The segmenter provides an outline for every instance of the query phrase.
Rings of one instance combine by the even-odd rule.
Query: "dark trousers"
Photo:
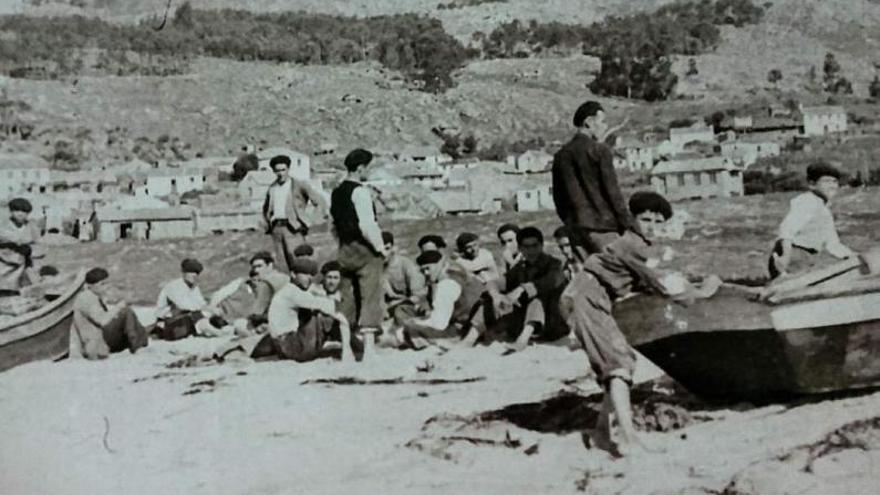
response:
[[[371,248],[360,242],[354,242],[340,245],[337,256],[341,268],[342,280],[340,285],[341,301],[338,308],[348,320],[353,328],[380,328],[385,313],[384,304],[384,288],[383,283],[384,267],[383,258]]]
[[[148,339],[146,331],[144,327],[138,320],[134,312],[131,308],[125,308],[118,313],[109,323],[102,328],[103,337],[111,353],[119,352],[127,349],[133,353],[137,350],[148,345]]]
[[[281,263],[283,262],[288,272],[295,257],[294,252],[295,248],[305,242],[305,232],[302,230],[293,230],[285,219],[273,222],[271,229],[271,234],[275,251],[275,264],[281,269]]]

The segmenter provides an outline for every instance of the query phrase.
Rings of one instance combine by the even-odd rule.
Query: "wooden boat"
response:
[[[0,371],[4,371],[13,367],[36,360],[60,359],[68,353],[70,332],[73,318],[73,305],[75,297],[83,287],[85,280],[84,271],[79,271],[60,296],[40,308],[3,323],[0,327]]]
[[[692,393],[706,398],[728,400],[777,400],[802,395],[880,386],[880,276],[862,261],[846,261],[832,267],[780,285],[760,298],[741,288],[725,285],[711,298],[681,304],[659,296],[640,295],[617,303],[614,312],[621,329],[633,346]]]

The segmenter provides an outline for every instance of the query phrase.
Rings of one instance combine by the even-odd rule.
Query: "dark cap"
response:
[[[432,243],[439,249],[446,248],[447,246],[444,239],[440,236],[435,234],[429,234],[420,238],[417,244],[420,249],[427,243]]]
[[[334,271],[341,272],[341,265],[336,260],[332,260],[325,263],[321,268],[321,274],[325,275],[330,272]]]
[[[197,260],[190,258],[185,258],[181,263],[181,271],[185,273],[193,273],[200,274],[203,270],[203,265]]]
[[[252,256],[250,260],[250,264],[253,264],[254,261],[261,260],[265,262],[266,264],[270,264],[274,263],[273,256],[267,251],[259,251]]]
[[[313,276],[317,274],[318,270],[317,262],[309,258],[301,257],[294,259],[291,264],[290,271],[296,274],[307,274]]]
[[[583,126],[585,120],[589,117],[595,116],[598,112],[603,110],[602,106],[599,102],[591,100],[584,103],[579,106],[576,111],[573,118],[573,124],[575,127],[579,127]]]
[[[373,155],[370,151],[359,148],[348,153],[344,160],[344,167],[350,172],[354,172],[359,168],[368,164],[372,161]]]
[[[94,284],[102,281],[108,278],[109,274],[106,269],[98,267],[97,268],[93,268],[88,271],[85,276],[85,282],[89,284]]]
[[[40,268],[38,272],[39,276],[55,276],[60,274],[59,270],[55,266],[49,265],[45,265]]]
[[[480,239],[476,234],[470,232],[466,232],[459,235],[456,240],[456,246],[459,251],[461,251],[469,244]]]
[[[295,248],[293,253],[295,257],[312,256],[315,252],[314,248],[308,244],[301,244]]]
[[[523,240],[528,239],[537,239],[540,243],[544,243],[544,237],[542,231],[536,227],[532,226],[521,228],[517,234],[517,242],[521,244]]]
[[[31,203],[27,199],[21,198],[14,198],[8,202],[8,208],[12,211],[20,211],[29,213],[33,210]]]
[[[439,251],[430,250],[420,254],[416,259],[416,263],[421,266],[438,263],[442,260],[443,256]]]
[[[839,180],[841,179],[842,175],[841,171],[833,165],[823,161],[819,161],[809,165],[806,170],[808,182],[815,182],[825,176],[833,177]]]

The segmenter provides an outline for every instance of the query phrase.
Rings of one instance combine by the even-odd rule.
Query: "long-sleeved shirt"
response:
[[[291,332],[297,332],[299,328],[299,310],[313,310],[329,315],[335,313],[336,303],[329,298],[320,296],[303,289],[294,283],[289,283],[282,288],[273,298],[268,311],[269,332],[272,337],[278,337]]]
[[[29,260],[35,256],[34,250],[40,237],[37,229],[30,221],[19,226],[10,220],[0,224],[0,289],[7,290],[19,290],[26,282],[25,270]]]
[[[110,350],[103,336],[103,328],[113,320],[115,314],[110,312],[107,307],[99,297],[88,288],[77,295],[73,305],[73,325],[71,329],[70,344],[70,357],[84,357],[88,359],[98,359],[105,358],[110,354]]]
[[[203,309],[207,306],[207,302],[198,286],[189,287],[181,277],[172,281],[164,286],[159,295],[157,302],[156,314],[159,319],[169,317],[173,310],[186,311],[198,311]]]
[[[452,318],[456,302],[462,294],[462,287],[454,280],[447,278],[439,281],[435,284],[432,291],[431,306],[431,311],[427,318],[416,320],[417,324],[429,327],[438,330],[444,330],[449,326]]]
[[[813,191],[807,191],[793,198],[790,203],[790,209],[779,228],[779,238],[790,241],[793,245],[817,251],[825,250],[832,255],[839,258],[845,258],[853,255],[852,250],[843,244],[839,239],[832,213],[828,207],[826,200]]]
[[[655,253],[655,249],[639,235],[629,231],[603,248],[601,252],[591,255],[584,263],[584,270],[589,272],[597,278],[608,292],[612,300],[623,297],[635,292],[646,290],[669,296],[671,291],[667,289],[662,280],[663,273],[657,270],[658,263],[661,257]]]
[[[477,278],[485,284],[491,281],[499,279],[500,274],[496,262],[491,252],[484,248],[480,248],[474,260],[463,257],[456,258],[456,262],[469,273]]]
[[[291,192],[290,179],[286,179],[283,183],[279,184],[277,181],[272,184],[269,189],[269,195],[270,203],[269,207],[270,217],[272,221],[278,220],[287,219],[286,205]]]
[[[629,211],[618,184],[611,151],[609,147],[582,133],[579,133],[553,156],[552,175],[553,198],[557,213],[564,224],[576,225],[598,232],[622,232],[628,229],[638,229],[637,225]]]
[[[426,292],[426,285],[424,277],[419,270],[418,266],[410,259],[399,254],[395,254],[388,259],[385,270],[387,284],[386,291],[386,295],[391,298],[408,298],[414,296],[423,296]]]
[[[376,218],[373,204],[372,195],[367,187],[362,186],[356,188],[352,193],[351,198],[357,214],[359,228],[365,240],[367,240],[378,253],[384,251],[384,243],[382,239],[381,230]]]

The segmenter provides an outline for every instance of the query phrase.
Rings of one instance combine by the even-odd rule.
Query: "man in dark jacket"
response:
[[[596,252],[628,229],[638,233],[637,226],[628,210],[618,184],[611,149],[601,141],[607,130],[604,111],[597,101],[588,101],[580,106],[575,113],[573,123],[577,130],[576,135],[555,154],[552,167],[552,181],[554,201],[557,213],[564,224],[572,227],[574,241],[590,253]]]

